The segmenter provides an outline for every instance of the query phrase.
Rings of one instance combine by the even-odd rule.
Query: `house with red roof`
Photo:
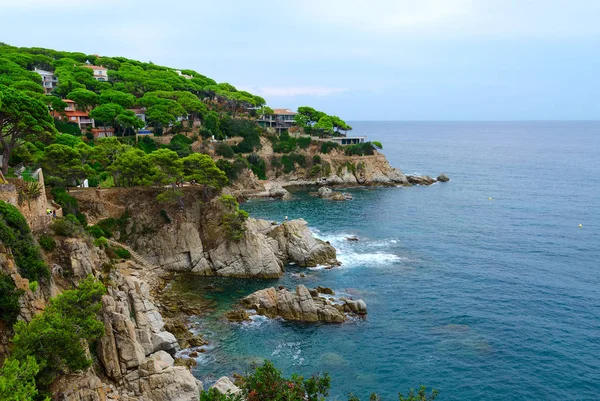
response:
[[[84,65],[84,67],[90,68],[93,70],[93,74],[94,78],[98,81],[108,81],[108,73],[107,75],[108,68],[100,66],[88,65]]]
[[[62,113],[54,111],[53,113],[54,117],[65,122],[77,124],[80,129],[84,131],[88,128],[95,128],[94,120],[89,117],[89,113],[84,111],[80,111],[75,108],[75,102],[69,99],[62,99],[68,105]]]

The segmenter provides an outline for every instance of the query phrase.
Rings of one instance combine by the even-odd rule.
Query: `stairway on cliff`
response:
[[[111,245],[121,247],[127,250],[130,254],[132,259],[142,266],[147,268],[153,270],[158,268],[158,266],[152,264],[126,244],[116,241],[112,239],[106,239]]]

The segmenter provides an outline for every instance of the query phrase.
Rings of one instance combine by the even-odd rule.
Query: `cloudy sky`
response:
[[[310,105],[349,120],[513,120],[600,119],[600,0],[586,0],[246,0],[0,0],[0,41],[19,46],[45,47],[111,56],[123,56],[178,68],[190,68],[222,82],[227,82],[265,97],[271,106],[295,108],[301,105]]]

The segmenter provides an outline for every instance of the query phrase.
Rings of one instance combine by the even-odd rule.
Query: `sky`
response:
[[[42,47],[110,56],[122,56],[176,68],[195,70],[220,82],[227,82],[265,98],[272,108],[295,108],[308,105],[350,121],[365,120],[600,120],[600,0],[590,0],[217,0],[0,0],[0,42],[23,47]]]

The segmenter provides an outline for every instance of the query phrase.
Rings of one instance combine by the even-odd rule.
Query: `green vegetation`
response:
[[[235,155],[233,148],[229,145],[225,143],[220,143],[216,146],[215,153],[219,156],[221,156],[225,158],[233,158]]]
[[[377,142],[366,142],[358,144],[350,145],[344,147],[344,152],[346,156],[358,156],[373,155],[375,150],[379,147],[381,150],[381,143]]]
[[[35,375],[38,388],[48,386],[60,375],[80,371],[90,366],[92,362],[88,357],[87,349],[90,343],[100,338],[104,333],[104,327],[102,322],[96,319],[96,315],[101,308],[101,297],[106,291],[103,285],[90,276],[79,284],[78,289],[65,291],[57,297],[52,299],[50,303],[42,313],[37,315],[28,323],[19,320],[14,326],[15,334],[13,338],[13,352],[10,358],[23,364],[33,357],[40,368]]]
[[[3,365],[0,369],[0,399],[4,401],[23,401],[36,399],[38,395],[38,390],[36,386],[35,377],[40,372],[40,367],[33,356],[29,356],[22,361],[11,358],[6,359]],[[44,401],[49,401],[51,398],[44,398]]]
[[[5,202],[0,201],[0,241],[11,249],[13,255],[17,266],[21,275],[31,281],[38,281],[49,278],[49,271],[41,255],[39,247],[35,243],[30,231],[28,224],[17,208]]]
[[[239,395],[227,394],[221,394],[213,389],[201,392],[200,401],[240,401],[244,400],[251,401],[324,401],[328,396],[331,383],[330,377],[327,373],[321,374],[315,374],[308,378],[294,374],[288,378],[284,377],[281,372],[269,361],[265,361],[263,365],[254,367],[252,371],[239,379],[236,383],[242,391]],[[399,401],[433,401],[439,393],[435,390],[428,396],[425,386],[421,387],[416,393],[412,388],[406,396],[401,393],[397,394]],[[368,401],[380,401],[380,397],[373,393]],[[347,401],[361,401],[358,397],[350,394]]]
[[[239,209],[239,205],[234,197],[229,195],[220,195],[222,196],[218,199],[226,211],[222,217],[222,224],[229,239],[234,241],[238,241],[242,239],[246,230],[245,222],[249,216],[247,212]]]
[[[94,246],[101,248],[106,248],[108,245],[108,241],[105,237],[102,236],[97,238],[93,241]]]
[[[251,169],[258,178],[262,180],[267,180],[266,173],[266,164],[265,160],[261,158],[256,154],[250,154],[246,159],[249,164]]]
[[[10,327],[16,322],[20,312],[19,298],[24,292],[22,289],[17,289],[13,280],[10,276],[0,272],[0,320],[5,321]]]
[[[238,176],[244,169],[249,168],[249,164],[247,160],[242,157],[238,155],[233,162],[227,160],[221,159],[217,161],[216,166],[223,171],[226,175],[229,181],[232,182],[236,180]]]
[[[219,83],[195,71],[189,70],[185,74],[171,68],[120,57],[104,57],[39,48],[21,48],[0,44],[0,150],[8,162],[4,164],[4,175],[8,172],[9,164],[24,163],[33,168],[43,167],[47,184],[54,187],[66,187],[76,185],[87,179],[90,186],[108,187],[115,186],[166,186],[191,175],[189,171],[184,174],[164,176],[165,169],[156,169],[154,155],[162,150],[172,150],[180,161],[193,155],[191,144],[199,137],[220,139],[242,137],[235,147],[221,142],[215,149],[216,154],[230,160],[237,154],[249,159],[249,167],[261,178],[266,177],[265,164],[252,155],[261,149],[261,138],[267,131],[258,126],[256,118],[273,113],[262,98],[237,89],[228,83]],[[299,108],[296,123],[305,133],[323,137],[338,136],[352,128],[338,117],[305,106]],[[308,149],[312,142],[309,136],[294,138],[284,131],[279,137],[270,136],[275,152],[291,156],[281,158],[281,168],[288,173],[303,164],[294,154],[300,149]],[[62,99],[72,99],[77,110],[88,112],[98,126],[113,127],[118,137],[95,139],[90,129],[84,132],[66,118],[65,103]],[[49,95],[45,95],[40,76],[32,70],[36,67],[53,72],[58,79],[58,87]],[[146,123],[157,137],[166,134],[174,135],[168,144],[157,144],[153,138],[144,135],[138,142],[132,135]],[[237,177],[241,164],[237,159],[229,164],[223,163],[219,165],[231,181]],[[108,68],[108,81],[96,81],[90,67],[94,63]],[[349,155],[371,154],[367,148],[347,150]],[[143,108],[147,123],[139,119],[131,108]],[[205,197],[209,187],[218,188],[223,185],[218,178],[205,186]],[[326,154],[336,145],[323,143],[322,150]],[[170,194],[165,196],[171,201],[182,200]],[[199,175],[211,175],[215,171],[210,169]],[[78,212],[69,210],[73,214],[82,219]],[[171,155],[169,163],[177,164]]]
[[[331,151],[332,150],[337,148],[341,146],[338,143],[329,141],[327,142],[323,142],[321,146],[321,153],[326,154],[330,153]]]
[[[352,130],[352,127],[338,117],[325,114],[324,112],[318,111],[310,107],[304,106],[298,108],[298,113],[295,117],[295,120],[298,126],[302,127],[307,133],[313,133],[321,136],[332,135],[340,135],[341,131],[347,131]]]
[[[55,219],[51,224],[50,228],[58,235],[66,237],[79,237],[83,235],[84,231],[80,223],[74,215],[70,214],[64,217]]]
[[[4,161],[2,168],[2,174],[7,175],[10,161],[11,153],[14,149],[22,145],[28,141],[32,142],[38,140],[50,141],[56,133],[56,129],[47,107],[41,99],[31,96],[26,92],[10,88],[0,86],[0,144]]]

